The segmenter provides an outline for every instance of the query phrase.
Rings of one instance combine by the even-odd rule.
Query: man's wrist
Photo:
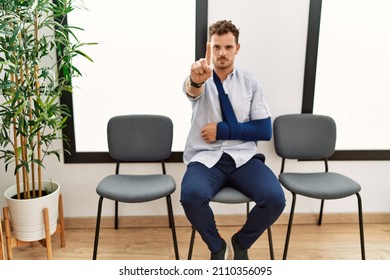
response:
[[[217,132],[216,139],[219,140],[230,140],[230,130],[229,126],[227,122],[222,121],[217,123]]]
[[[190,85],[193,87],[198,88],[203,87],[201,86],[205,83],[204,82],[200,83],[197,83],[192,80],[191,76],[190,74],[189,79]]]

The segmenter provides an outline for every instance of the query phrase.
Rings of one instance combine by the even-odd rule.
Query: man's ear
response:
[[[236,48],[236,54],[238,54],[240,49],[240,45],[241,44],[237,43]]]

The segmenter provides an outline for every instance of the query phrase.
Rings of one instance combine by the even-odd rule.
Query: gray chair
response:
[[[98,206],[93,257],[94,261],[97,257],[102,205],[104,197],[105,198],[115,201],[115,229],[118,229],[118,206],[119,202],[128,203],[139,203],[152,201],[165,197],[167,203],[169,223],[172,233],[175,255],[176,259],[179,260],[179,255],[171,198],[171,194],[175,191],[176,187],[175,181],[171,176],[166,174],[165,164],[164,160],[170,157],[173,137],[173,125],[171,119],[165,116],[155,115],[125,115],[121,116],[116,116],[110,119],[107,126],[107,134],[109,154],[116,162],[116,169],[115,174],[105,177],[97,186],[96,192],[100,196]],[[160,162],[162,166],[162,174],[119,174],[120,162],[126,163],[143,162]]]
[[[280,182],[286,189],[292,193],[292,202],[283,256],[283,259],[287,259],[287,255],[296,201],[296,195],[299,195],[321,200],[320,212],[319,216],[318,225],[321,225],[324,203],[325,200],[331,200],[344,198],[353,195],[357,196],[360,235],[361,255],[362,259],[365,259],[365,253],[362,204],[360,194],[361,186],[356,182],[350,178],[338,173],[328,171],[328,158],[335,152],[336,136],[336,125],[333,119],[328,116],[309,114],[292,114],[277,117],[274,121],[273,127],[274,135],[274,141],[276,153],[282,158],[281,171],[279,177]],[[298,160],[298,162],[316,160],[323,160],[325,164],[325,171],[317,172],[284,172],[286,159],[291,159]]]
[[[211,200],[212,202],[230,204],[237,204],[246,203],[246,212],[248,217],[249,211],[249,204],[252,200],[237,190],[233,188],[229,187],[225,187],[215,195]],[[192,230],[188,256],[188,260],[192,259],[193,246],[194,246],[196,230],[193,226]],[[272,260],[274,259],[274,255],[272,239],[272,235],[271,228],[268,228],[268,236],[270,255],[270,259]]]

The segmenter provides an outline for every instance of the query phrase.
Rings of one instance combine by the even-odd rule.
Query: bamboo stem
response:
[[[38,26],[39,20],[39,16],[37,11],[35,14],[35,34],[36,50],[38,53],[39,43],[39,37],[38,39],[39,33],[38,34],[39,29],[39,24]],[[34,70],[34,74],[36,91],[36,95],[40,97],[40,85],[38,77],[39,69],[38,65],[35,65]],[[41,148],[41,134],[40,129],[37,134],[37,158],[40,163],[42,159]],[[38,166],[38,183],[39,197],[43,196],[42,195],[42,167],[39,163]]]
[[[26,164],[23,164],[22,169],[23,176],[24,198],[30,198],[30,194],[29,179],[27,169],[25,165]],[[29,162],[27,160],[28,153],[27,152],[27,145],[26,136],[21,134],[20,135],[21,152],[22,160],[25,163]],[[24,64],[22,60],[22,58],[21,57],[19,61],[20,65],[19,74],[19,78],[17,79],[18,85],[23,85],[25,80],[24,79]],[[22,36],[19,32],[18,37],[19,41],[22,42]],[[20,120],[18,120],[19,122],[19,129],[20,127]]]
[[[29,178],[27,169],[25,165],[23,165],[22,168],[23,178],[24,194],[24,198],[26,199],[30,199],[30,189]],[[20,138],[22,150],[22,160],[25,162],[27,162],[27,156],[26,137],[21,135]]]
[[[16,167],[19,163],[18,141],[17,134],[16,124],[16,120],[14,117],[13,119],[13,126],[12,124],[13,130],[13,134],[14,142],[13,140],[15,165]],[[19,170],[16,170],[15,175],[17,190],[17,199],[20,199],[20,195],[21,191],[20,186],[20,179]],[[15,75],[13,72],[11,75],[11,81],[15,83],[16,81]],[[12,88],[12,94],[15,95],[15,88]]]
[[[31,180],[32,197],[34,198],[36,197],[35,170],[35,165],[33,160],[34,158],[34,151],[32,151],[31,154],[30,168]],[[33,100],[31,96],[29,96],[29,106],[28,110],[30,123],[33,119],[32,110],[33,112]],[[30,84],[29,71],[28,64],[27,66],[27,61],[25,61],[25,75],[28,86]],[[31,123],[29,126],[30,132],[32,129],[32,124]],[[31,147],[32,149],[34,148],[32,147]]]

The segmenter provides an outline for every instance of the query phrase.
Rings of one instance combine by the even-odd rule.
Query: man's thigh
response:
[[[228,184],[240,191],[255,201],[259,201],[266,200],[269,198],[282,191],[280,184],[277,178],[271,169],[260,160],[255,158],[253,158],[242,166],[231,173],[228,180]]]
[[[227,177],[224,173],[217,169],[213,168],[209,168],[201,163],[197,162],[193,162],[187,165],[187,169],[184,175],[182,182],[181,195],[183,200],[184,196],[198,197],[205,198],[209,200],[226,184]]]

